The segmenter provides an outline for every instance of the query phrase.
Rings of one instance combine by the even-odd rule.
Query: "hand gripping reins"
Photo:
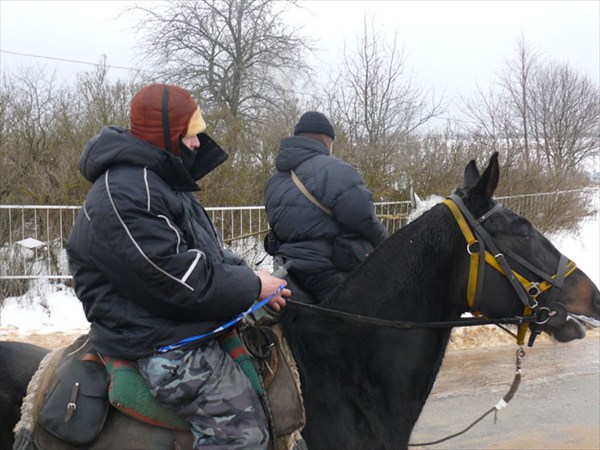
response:
[[[261,301],[256,302],[246,311],[212,331],[207,333],[186,338],[176,343],[154,349],[158,353],[163,353],[186,346],[193,344],[210,337],[216,337],[216,335],[227,329],[232,327],[238,323],[243,321],[252,322],[256,321],[254,314],[266,305],[269,301],[275,297],[285,288],[285,284],[282,284],[273,294]],[[291,267],[291,261],[288,262],[273,272],[271,275],[276,278],[282,278],[287,274],[287,270]]]
[[[185,347],[211,337],[216,337],[216,335],[232,327],[258,310],[263,307],[276,296],[285,288],[285,284],[282,284],[273,294],[261,301],[255,303],[245,312],[241,313],[231,320],[211,331],[203,334],[193,336],[183,339],[176,343],[160,347],[154,350],[158,353],[165,353],[169,351]]]

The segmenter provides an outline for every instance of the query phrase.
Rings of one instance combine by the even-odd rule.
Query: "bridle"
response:
[[[556,273],[551,275],[531,264],[515,253],[507,249],[500,251],[493,238],[483,227],[483,223],[503,207],[500,203],[495,202],[493,207],[477,219],[472,215],[458,195],[451,195],[442,202],[450,209],[466,241],[470,262],[467,290],[467,303],[471,312],[476,316],[481,316],[480,310],[486,264],[497,270],[507,278],[516,294],[524,306],[523,317],[533,317],[531,333],[528,345],[532,346],[535,339],[542,331],[544,326],[554,317],[566,319],[566,308],[561,304],[555,302],[559,291],[567,277],[575,271],[577,265],[561,253]],[[538,277],[543,281],[532,281],[512,268],[507,261],[507,257]],[[523,344],[528,324],[523,322],[518,329],[517,340],[518,345]],[[537,297],[549,290],[549,295],[542,307]]]
[[[472,215],[458,195],[451,195],[442,202],[452,213],[467,243],[466,249],[470,259],[467,292],[467,303],[474,318],[462,318],[452,321],[430,322],[407,322],[382,319],[355,314],[288,299],[287,303],[294,307],[314,310],[328,315],[358,322],[386,327],[403,329],[418,328],[445,328],[486,325],[493,324],[498,325],[513,324],[519,327],[516,337],[518,345],[522,345],[528,328],[532,329],[528,345],[532,346],[536,337],[542,332],[545,325],[551,320],[566,320],[567,311],[563,305],[554,301],[565,280],[576,268],[575,263],[561,254],[557,271],[554,275],[550,275],[528,262],[508,249],[501,252],[492,237],[484,228],[482,224],[503,207],[500,203],[495,202],[491,209],[477,219]],[[506,277],[523,305],[523,315],[504,318],[484,318],[480,310],[486,264],[490,266]],[[543,281],[532,281],[512,268],[507,261],[507,257],[541,279]],[[543,307],[538,300],[539,296],[549,290],[549,296]],[[283,268],[282,276],[286,273],[291,261],[287,261]]]
[[[505,407],[515,394],[521,381],[521,360],[526,355],[522,347],[528,326],[531,331],[528,346],[532,346],[536,338],[542,331],[544,326],[554,317],[562,315],[564,321],[567,317],[567,310],[562,304],[554,302],[564,281],[576,268],[576,264],[561,253],[556,273],[552,276],[531,264],[510,250],[500,251],[494,240],[481,224],[503,207],[500,203],[495,202],[491,209],[476,220],[458,195],[451,195],[442,202],[450,209],[467,243],[467,252],[470,256],[468,285],[467,286],[467,303],[471,312],[476,316],[480,316],[481,296],[486,264],[492,267],[507,278],[524,306],[523,319],[529,319],[520,325],[516,337],[519,347],[516,354],[516,373],[508,393],[497,404],[460,432],[432,442],[409,444],[409,446],[428,446],[449,440],[466,432],[488,415]],[[506,256],[538,277],[543,281],[531,281],[511,267],[507,261]],[[549,295],[544,306],[540,306],[538,296],[549,290]]]

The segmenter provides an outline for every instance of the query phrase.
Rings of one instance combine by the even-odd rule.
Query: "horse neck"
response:
[[[299,313],[294,316],[293,323],[284,324],[301,373],[308,420],[306,431],[310,445],[327,446],[323,439],[332,430],[341,429],[344,433],[332,435],[330,445],[351,448],[404,447],[437,376],[448,341],[450,329],[421,329],[401,330],[378,327],[312,313],[306,314]],[[448,288],[457,247],[456,231],[444,232],[453,229],[449,219],[439,207],[402,229],[383,243],[349,279],[327,307],[383,319],[403,321],[428,321],[450,319],[459,315],[459,311],[445,300],[455,297]]]
[[[413,222],[402,228],[380,245],[370,257],[345,282],[326,307],[382,318],[400,320],[431,321],[443,320],[464,312],[465,303],[461,301],[461,294],[456,290],[452,290],[448,287],[455,285],[459,255],[464,248],[464,240],[446,207],[442,205],[438,205]]]

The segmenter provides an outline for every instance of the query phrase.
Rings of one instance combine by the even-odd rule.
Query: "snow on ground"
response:
[[[39,281],[25,296],[8,298],[4,301],[0,314],[0,337],[8,332],[26,335],[33,332],[41,334],[58,332],[84,332],[89,328],[80,303],[74,294],[73,290],[61,284],[51,284],[47,282]],[[600,213],[593,218],[584,221],[579,232],[561,234],[548,237],[561,252],[577,263],[578,267],[586,273],[596,285],[600,287]]]
[[[86,331],[89,326],[81,305],[73,290],[61,284],[57,285],[46,282],[40,282],[23,296],[6,298],[0,311],[0,328],[1,332],[11,331],[26,334],[33,332],[42,334],[60,331],[67,332]]]
[[[600,212],[593,218],[588,218],[582,222],[580,232],[571,234],[565,233],[549,237],[553,244],[566,256],[575,262],[580,269],[585,272],[596,285],[600,287],[600,266],[599,262],[600,258]]]

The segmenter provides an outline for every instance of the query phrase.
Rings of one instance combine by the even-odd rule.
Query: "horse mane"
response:
[[[376,314],[380,311],[385,311],[386,318],[392,310],[401,314],[394,317],[398,320],[420,320],[423,309],[436,309],[426,313],[438,316],[434,320],[441,320],[451,312],[442,309],[442,302],[430,294],[451,280],[440,278],[440,273],[450,274],[453,270],[449,267],[438,267],[441,262],[440,254],[451,253],[457,241],[455,231],[459,233],[448,210],[444,205],[437,204],[413,221],[398,230],[379,246],[375,250],[340,286],[336,293],[322,306],[363,314]],[[377,288],[378,298],[371,301],[366,301],[372,294],[373,285]],[[429,299],[430,305],[422,304]],[[428,280],[426,284],[420,283],[424,279]],[[429,315],[428,320],[434,319]],[[394,302],[393,306],[387,303]]]

